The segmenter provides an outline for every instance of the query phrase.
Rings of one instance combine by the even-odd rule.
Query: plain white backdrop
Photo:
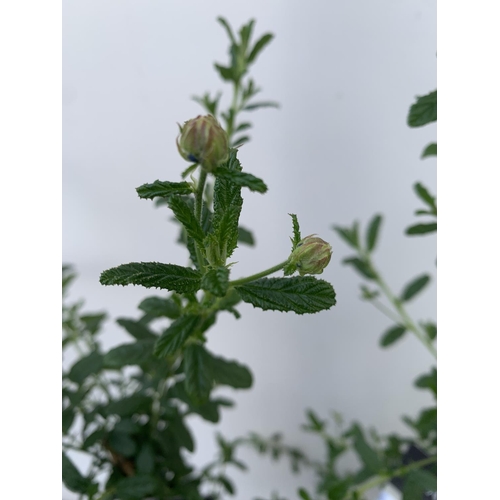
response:
[[[243,168],[265,180],[269,188],[267,195],[246,193],[241,222],[255,232],[257,248],[239,247],[233,257],[235,278],[262,270],[287,258],[290,247],[291,223],[288,213],[297,213],[304,235],[315,233],[331,243],[335,254],[322,277],[334,284],[338,303],[332,310],[309,316],[265,312],[240,305],[241,320],[222,315],[208,337],[211,351],[249,365],[256,381],[250,391],[224,391],[236,400],[236,407],[225,411],[218,426],[191,419],[198,445],[192,461],[199,466],[214,458],[216,429],[230,439],[254,431],[267,435],[280,430],[289,443],[302,446],[313,458],[322,458],[320,443],[300,430],[306,407],[326,417],[332,409],[341,412],[347,422],[355,420],[384,432],[409,432],[401,420],[401,414],[414,415],[432,399],[411,386],[416,377],[433,365],[431,355],[411,336],[384,351],[377,346],[381,333],[393,323],[359,298],[360,277],[340,263],[351,252],[331,229],[332,224],[347,225],[357,218],[364,228],[372,214],[381,213],[385,216],[375,262],[395,292],[422,271],[435,275],[436,237],[407,238],[403,233],[421,204],[411,189],[416,180],[436,191],[435,159],[419,160],[422,149],[437,136],[434,125],[412,130],[406,124],[407,111],[417,96],[436,89],[436,7],[433,1],[256,1],[245,4],[241,2],[81,0],[63,4],[63,261],[74,264],[80,274],[70,298],[85,298],[87,311],[107,310],[112,318],[137,316],[138,301],[155,293],[140,288],[102,287],[98,281],[100,271],[130,261],[155,261],[187,264],[187,252],[175,242],[178,230],[167,211],[137,197],[134,187],[156,180],[180,180],[180,173],[187,165],[176,150],[177,124],[203,112],[190,96],[223,90],[227,104],[231,88],[219,80],[212,62],[227,63],[227,36],[215,19],[222,14],[236,29],[251,18],[257,19],[255,35],[270,31],[277,36],[252,67],[252,75],[263,91],[260,98],[280,101],[280,110],[266,109],[247,114],[254,124],[251,142],[239,150]],[[292,476],[286,464],[274,466],[249,451],[240,457],[249,464],[249,472],[228,472],[238,485],[237,500],[269,496],[273,489],[292,499],[299,485],[312,489],[313,475]],[[411,303],[410,310],[416,319],[430,320],[436,317],[435,278],[427,292]],[[102,340],[107,349],[128,338],[113,321],[108,321]],[[63,498],[75,498],[67,491]]]

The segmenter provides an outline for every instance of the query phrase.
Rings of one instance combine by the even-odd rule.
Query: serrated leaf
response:
[[[418,235],[430,233],[438,231],[437,230],[437,223],[429,223],[425,224],[417,224],[407,228],[406,233],[408,235]]]
[[[343,263],[347,265],[351,265],[362,275],[366,278],[372,280],[376,280],[376,275],[371,268],[367,262],[357,257],[350,258],[343,259]]]
[[[78,493],[85,494],[92,483],[89,479],[83,476],[76,467],[66,454],[63,451],[62,456],[62,478],[63,482],[68,489],[73,492]]]
[[[405,287],[401,295],[401,301],[409,301],[426,287],[430,280],[430,275],[425,274],[416,278],[407,285]]]
[[[212,388],[212,378],[209,367],[210,360],[204,347],[198,344],[192,344],[187,346],[184,352],[184,362],[185,384],[187,393],[197,402],[201,403],[207,400]]]
[[[255,192],[264,193],[268,190],[265,182],[251,174],[244,172],[232,170],[229,170],[223,167],[219,167],[214,173],[218,179],[221,177],[230,181],[238,186],[246,187]]]
[[[375,248],[377,241],[380,227],[382,220],[382,215],[375,215],[369,224],[367,231],[366,238],[366,245],[369,252]]]
[[[72,366],[68,374],[68,378],[74,382],[78,384],[82,384],[87,377],[91,375],[99,373],[103,366],[103,362],[102,355],[95,351],[80,359]]]
[[[160,357],[165,357],[173,354],[181,348],[189,337],[196,329],[200,321],[200,317],[195,315],[184,315],[173,322],[163,333],[157,341],[154,350],[154,355]]]
[[[255,44],[250,53],[247,59],[247,64],[251,64],[257,57],[261,51],[265,48],[265,46],[271,42],[274,36],[272,34],[268,33],[262,36]]]
[[[279,103],[272,101],[263,101],[261,102],[257,102],[249,104],[243,107],[244,112],[245,111],[252,111],[261,108],[269,107],[278,108],[280,107]]]
[[[211,269],[203,276],[201,284],[202,289],[209,292],[218,297],[223,297],[226,295],[228,288],[229,271],[225,266],[221,266],[214,269]]]
[[[255,240],[252,232],[240,226],[238,228],[238,236],[237,241],[241,243],[246,244],[250,246],[254,246],[255,244]]]
[[[214,355],[207,351],[210,370],[216,384],[221,385],[225,385],[239,389],[246,389],[251,387],[253,382],[253,378],[249,369],[245,366],[235,361],[231,361]]]
[[[433,367],[430,373],[422,375],[416,379],[415,384],[416,387],[424,389],[428,389],[432,391],[435,397],[437,397],[437,371],[435,367]]]
[[[138,307],[152,318],[165,317],[172,319],[177,319],[181,314],[181,307],[171,298],[162,298],[153,296],[145,298]]]
[[[421,157],[422,159],[431,156],[437,156],[437,143],[430,143],[424,150],[422,153]]]
[[[112,349],[104,355],[103,362],[104,368],[109,369],[120,369],[126,366],[135,365],[140,365],[152,357],[154,342],[145,340],[133,343],[120,345]]]
[[[168,202],[168,206],[173,212],[176,218],[184,227],[188,235],[202,247],[205,235],[189,204],[182,198],[178,196],[172,196]]]
[[[422,500],[427,492],[435,493],[437,489],[437,479],[435,475],[428,471],[421,469],[411,471],[407,476],[406,476],[402,492],[402,500]]]
[[[410,127],[417,127],[425,125],[429,123],[437,121],[437,91],[433,91],[426,95],[418,97],[416,103],[412,105],[409,111],[407,122]]]
[[[119,318],[115,321],[122,327],[133,337],[137,340],[157,340],[157,335],[152,332],[148,327],[141,323],[133,319],[125,318]]]
[[[201,279],[201,275],[195,270],[172,264],[165,264],[154,262],[140,262],[121,265],[117,267],[109,269],[103,272],[100,277],[100,283],[104,285],[139,285],[149,288],[153,287],[175,291],[179,293],[194,292],[200,290]]]
[[[314,313],[329,309],[336,304],[335,292],[333,288],[328,282],[309,276],[302,277],[282,278],[264,278],[241,286],[235,287],[243,301],[250,303],[255,307],[265,310],[275,310],[285,312],[292,311],[298,314]]]
[[[135,189],[141,199],[153,199],[158,197],[165,198],[175,195],[188,195],[193,193],[192,186],[187,182],[173,182],[156,180],[156,181],[150,184],[145,184]]]
[[[294,251],[297,246],[300,242],[302,238],[301,239],[300,227],[296,214],[288,214],[292,219],[293,232],[292,245],[292,252]]]
[[[387,347],[392,344],[398,340],[404,335],[406,331],[406,327],[400,325],[396,325],[387,330],[381,338],[380,343],[381,347]]]

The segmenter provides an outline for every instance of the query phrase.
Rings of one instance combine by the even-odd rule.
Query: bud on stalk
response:
[[[321,274],[330,261],[332,253],[331,245],[315,235],[309,235],[301,240],[293,251],[290,256],[289,263],[295,266],[301,276],[308,274]]]

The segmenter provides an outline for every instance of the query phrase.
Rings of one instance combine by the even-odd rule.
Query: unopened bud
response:
[[[216,169],[219,164],[227,160],[228,156],[229,146],[228,135],[212,115],[200,116],[187,121],[180,129],[180,135],[177,139],[177,147],[182,157],[188,161],[199,163],[206,170],[210,172]]]
[[[296,267],[300,275],[302,276],[306,274],[321,274],[330,261],[332,253],[331,245],[315,235],[311,235],[302,239],[292,253],[288,262]]]

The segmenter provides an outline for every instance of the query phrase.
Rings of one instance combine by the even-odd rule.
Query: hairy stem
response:
[[[288,259],[283,262],[261,272],[250,276],[229,282],[229,286],[237,286],[245,284],[256,280],[278,271],[284,268],[288,264]]]
[[[195,195],[195,203],[194,208],[196,220],[201,224],[201,220],[203,199],[203,195],[205,187],[207,176],[207,172],[204,168],[200,168],[200,176],[198,180],[198,184],[197,189]],[[198,264],[199,268],[202,273],[204,272],[204,258],[201,250],[199,247],[198,243],[195,242],[196,258],[197,256]]]

